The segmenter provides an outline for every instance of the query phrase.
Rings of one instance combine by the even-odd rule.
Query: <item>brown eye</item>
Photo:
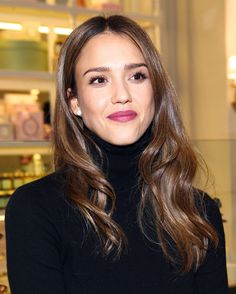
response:
[[[147,78],[147,77],[144,73],[138,72],[134,74],[131,78],[133,80],[143,80]]]
[[[90,78],[89,83],[90,84],[102,84],[106,82],[106,79],[102,76],[98,76]]]

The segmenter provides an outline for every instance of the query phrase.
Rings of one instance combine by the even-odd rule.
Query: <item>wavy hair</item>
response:
[[[141,51],[147,64],[154,93],[155,111],[152,127],[152,137],[151,141],[142,154],[139,161],[139,168],[142,188],[142,192],[138,215],[139,225],[143,234],[150,240],[154,242],[158,241],[166,258],[174,264],[177,264],[182,272],[187,272],[194,268],[197,269],[204,259],[208,244],[210,243],[217,247],[218,243],[217,233],[198,208],[196,204],[196,197],[193,186],[193,181],[199,165],[198,160],[190,144],[182,123],[175,92],[161,62],[159,54],[146,32],[134,21],[124,16],[118,15],[112,15],[108,17],[99,16],[91,18],[75,29],[63,44],[58,61],[57,78],[57,96],[54,117],[54,162],[56,170],[63,168],[66,172],[66,180],[68,196],[78,209],[83,217],[87,226],[92,228],[96,232],[100,242],[100,251],[105,256],[109,256],[112,252],[118,259],[127,245],[127,239],[122,229],[112,218],[115,205],[115,195],[114,190],[95,161],[90,153],[91,140],[83,129],[82,119],[75,116],[70,107],[71,97],[67,95],[67,90],[71,87],[73,96],[77,96],[77,90],[75,80],[75,68],[79,54],[88,41],[95,36],[108,31],[129,38]],[[155,232],[156,238],[151,238],[150,229]]]

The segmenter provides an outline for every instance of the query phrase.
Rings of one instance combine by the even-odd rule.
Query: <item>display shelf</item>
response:
[[[38,89],[42,91],[46,91],[50,92],[50,96],[54,99],[55,95],[55,75],[47,72],[27,71],[18,71],[4,70],[0,70],[0,90],[18,90],[20,91],[25,90]]]
[[[51,5],[44,3],[40,3],[38,2],[32,3],[21,1],[2,0],[0,4],[1,9],[0,18],[3,21],[10,21],[14,14],[14,22],[22,21],[22,14],[26,19],[50,25],[52,24],[55,26],[59,24],[64,25],[71,27],[76,24],[78,25],[80,22],[91,16],[101,14],[121,13],[126,15],[139,21],[146,20],[150,21],[156,24],[160,21],[159,19],[158,10],[155,6],[158,1],[153,1],[154,5],[153,9],[148,13],[141,10],[134,12],[126,8],[122,9],[108,9],[94,8],[87,6],[79,6],[75,4],[68,5],[64,4],[55,4]],[[59,23],[54,23],[55,19],[59,19]],[[76,22],[77,17],[80,21],[76,23]]]
[[[51,152],[51,143],[48,141],[12,141],[6,142],[0,141],[0,156],[7,155],[25,155],[37,153],[44,154],[50,154]]]
[[[13,0],[1,0],[0,6],[5,7],[7,8],[7,6],[10,10],[14,8],[23,8],[35,10],[39,9],[43,10],[52,11],[59,11],[65,12],[65,10],[67,10],[69,11],[70,6],[65,4],[53,4],[51,5],[46,3],[34,2],[30,2],[22,0],[21,1]]]
[[[2,91],[7,93],[16,92],[20,93],[25,91],[29,92],[33,89],[36,89],[44,93],[48,93],[48,100],[51,106],[51,113],[53,113],[55,101],[56,93],[55,79],[55,75],[47,72],[27,71],[18,71],[4,70],[0,70],[0,92]],[[0,148],[1,150],[2,144],[0,140]]]
[[[161,22],[159,18],[159,0],[146,0],[145,4],[141,1],[120,0],[119,2],[123,7],[123,9],[114,6],[114,9],[102,9],[85,6],[81,6],[77,5],[75,0],[69,0],[67,4],[60,4],[54,3],[52,4],[20,0],[0,0],[0,22],[5,22],[18,23],[22,25],[24,33],[29,34],[29,39],[32,32],[38,36],[38,40],[47,42],[48,62],[48,72],[36,71],[8,70],[0,69],[0,91],[10,93],[29,91],[33,89],[37,89],[41,92],[48,92],[49,101],[51,106],[51,115],[54,110],[56,91],[56,84],[54,71],[55,67],[56,54],[55,47],[56,42],[61,40],[62,36],[55,33],[54,28],[58,27],[73,28],[90,17],[101,14],[121,13],[132,18],[140,23],[140,24],[148,33],[156,44],[160,51],[159,27]],[[9,155],[19,155],[33,153],[50,154],[50,144],[47,142],[0,142],[0,156]],[[42,34],[38,35],[38,28],[41,26],[47,26],[49,30],[48,34]],[[57,2],[48,0],[46,2]],[[141,5],[137,9],[137,4]],[[9,40],[9,33],[7,36]]]
[[[41,3],[34,3],[36,4],[28,3],[23,3],[14,1],[0,2],[0,17],[1,21],[8,22],[13,22],[17,23],[28,22],[36,23],[44,25],[65,26],[70,27],[73,22],[72,22],[71,18],[73,14],[73,9],[63,5],[53,5],[53,6]]]
[[[28,9],[32,13],[37,11],[42,10],[49,13],[53,13],[53,14],[62,12],[63,13],[69,13],[74,14],[74,12],[81,13],[100,13],[105,11],[121,13],[129,13],[129,14],[133,13],[131,8],[127,8],[127,5],[123,5],[126,3],[130,3],[132,1],[121,1],[121,8],[118,7],[101,9],[102,8],[94,8],[90,6],[82,6],[78,5],[72,1],[72,3],[64,4],[51,4],[36,2],[33,3],[21,0],[22,1],[10,0],[1,0],[0,5],[4,9],[17,14],[20,10],[24,9],[25,13]],[[138,15],[140,14],[148,16],[152,15],[157,14],[158,2],[160,1],[151,0],[153,1],[148,1],[153,3],[153,9],[148,14],[147,12],[143,13],[139,11]],[[142,4],[140,1],[140,3],[136,0],[135,6]],[[147,6],[147,1],[145,6]]]
[[[158,33],[161,21],[159,17],[160,8],[159,7],[159,1],[149,0],[144,5],[142,1],[129,1],[121,0],[119,3],[123,9],[110,8],[103,9],[77,5],[75,0],[68,1],[69,5],[63,4],[52,4],[42,3],[35,1],[35,3],[21,0],[22,1],[12,0],[2,0],[0,3],[0,21],[14,23],[18,23],[22,26],[25,33],[27,32],[35,37],[39,33],[38,31],[40,27],[47,27],[48,32],[46,37],[48,46],[48,69],[51,74],[54,70],[54,62],[55,46],[57,39],[60,34],[54,32],[55,28],[67,28],[72,29],[80,24],[90,17],[101,14],[121,13],[130,17],[137,21],[145,29],[156,44],[160,44],[159,31]],[[37,36],[37,38],[45,39],[45,35],[44,37],[41,32],[41,37]],[[135,8],[137,4],[141,5],[140,9]],[[160,51],[160,45],[157,45],[157,46]]]
[[[55,75],[52,73],[40,71],[24,71],[6,70],[0,69],[0,79],[21,79],[25,80],[25,79],[29,80],[33,80],[50,82],[54,82],[55,78]]]

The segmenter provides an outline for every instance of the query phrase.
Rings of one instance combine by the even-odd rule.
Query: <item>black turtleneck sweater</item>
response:
[[[51,174],[41,179],[21,187],[13,194],[8,203],[6,210],[6,231],[8,276],[12,294],[120,294],[166,294],[170,293],[189,294],[195,293],[204,294],[210,293],[219,294],[227,293],[227,280],[225,258],[224,235],[221,217],[216,204],[209,196],[205,195],[205,202],[208,218],[217,230],[220,238],[220,244],[217,251],[210,249],[204,263],[197,272],[192,271],[184,275],[176,274],[171,265],[167,263],[159,246],[154,246],[142,235],[137,222],[137,209],[140,197],[140,192],[138,186],[138,160],[141,153],[148,143],[150,134],[148,130],[136,143],[126,146],[114,146],[91,134],[94,140],[101,149],[105,159],[102,168],[116,192],[116,209],[113,218],[123,229],[128,239],[128,248],[118,261],[107,259],[95,253],[98,242],[92,231],[87,235],[84,221],[80,214],[69,201],[64,188],[63,180],[59,172]]]

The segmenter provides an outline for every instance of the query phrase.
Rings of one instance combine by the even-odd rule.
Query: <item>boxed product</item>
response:
[[[87,7],[104,10],[122,11],[122,5],[121,5],[119,0],[85,0],[85,4]]]
[[[9,117],[6,112],[5,103],[4,105],[3,101],[0,101],[0,141],[6,141],[13,140],[14,138],[13,131],[13,127],[9,119]]]
[[[31,40],[18,40],[4,39],[0,39],[0,69],[14,70],[18,70],[47,71],[48,69],[48,63],[47,44],[46,42]]]
[[[43,113],[41,110],[33,111],[17,112],[13,117],[13,121],[15,129],[15,136],[16,140],[26,141],[37,140],[43,140],[44,136],[43,125]]]
[[[39,104],[37,102],[37,97],[33,96],[29,94],[6,94],[4,97],[5,102],[7,111],[11,118],[11,122],[14,128],[14,136],[16,140],[26,141],[43,140],[44,138],[44,121],[43,112],[40,108]]]

